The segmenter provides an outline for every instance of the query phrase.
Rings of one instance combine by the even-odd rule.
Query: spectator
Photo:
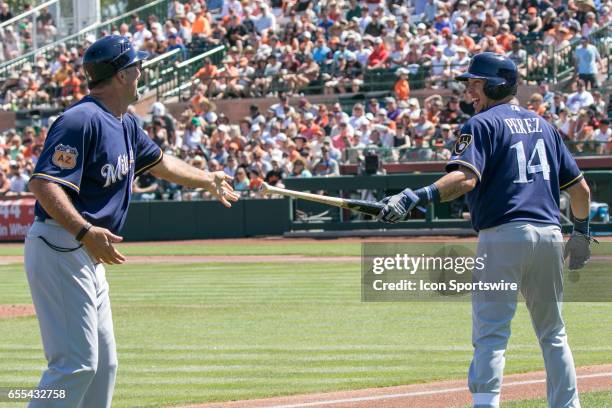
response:
[[[583,38],[588,38],[592,32],[597,30],[599,28],[599,24],[596,21],[596,17],[594,12],[588,12],[585,17],[585,21],[583,25],[582,24],[581,34]]]
[[[443,50],[439,47],[435,47],[434,51],[435,53],[434,57],[430,61],[429,65],[431,66],[431,75],[429,79],[430,86],[434,89],[436,89],[445,85],[447,80],[450,78],[450,62],[448,58],[443,54]]]
[[[319,77],[320,67],[311,54],[305,54],[305,60],[297,69],[294,74],[288,74],[285,78],[288,88],[289,93],[293,94],[297,93]]]
[[[593,139],[596,144],[596,152],[599,154],[610,154],[610,143],[608,143],[612,141],[612,130],[609,126],[610,120],[606,118],[600,121],[598,129],[593,133]]]
[[[409,75],[409,71],[405,68],[399,68],[396,72],[398,79],[394,85],[394,94],[398,101],[407,101],[410,95],[410,87],[408,79]]]
[[[585,89],[585,84],[583,80],[577,80],[577,91],[569,95],[567,99],[567,105],[570,110],[574,113],[578,113],[582,109],[592,105],[594,101],[593,97],[591,93]]]
[[[596,47],[589,43],[589,37],[582,37],[580,42],[581,46],[576,48],[574,54],[575,64],[575,68],[579,78],[585,82],[586,88],[588,90],[598,87],[598,76],[599,72],[598,67],[602,60]]]
[[[11,187],[11,182],[1,167],[0,170],[0,197],[7,195],[10,191]]]
[[[266,36],[270,32],[275,32],[277,28],[276,18],[273,13],[269,10],[268,6],[264,4],[260,5],[261,13],[260,17],[256,19],[254,24],[255,28],[259,34]]]
[[[533,93],[530,98],[528,106],[528,108],[536,113],[541,116],[546,112],[548,107],[547,106],[544,102],[543,96],[539,93]]]
[[[155,177],[149,172],[147,172],[135,178],[132,189],[132,199],[135,201],[149,201],[154,200],[159,197],[157,197],[157,193],[159,189],[159,185]]]
[[[429,148],[426,144],[424,137],[420,135],[416,135],[414,139],[414,146],[410,149],[406,151],[404,158],[409,161],[428,161],[434,159],[434,154],[433,150]]]
[[[459,98],[454,95],[449,98],[445,109],[441,111],[440,116],[440,123],[447,124],[461,124],[465,122],[469,117],[461,111],[459,104]]]
[[[248,191],[250,182],[247,176],[247,172],[244,166],[240,166],[236,169],[234,177],[233,185],[234,191],[244,192]]]
[[[435,127],[433,123],[427,118],[427,114],[426,110],[421,110],[420,114],[419,114],[417,123],[414,126],[414,130],[416,138],[417,137],[423,138],[425,141],[429,141],[433,135],[435,131]]]
[[[321,157],[314,166],[314,175],[319,176],[336,176],[340,175],[339,166],[338,162],[330,157],[329,152],[329,148],[326,146],[322,146],[320,150],[321,150]]]
[[[20,164],[14,160],[9,163],[10,174],[9,172],[10,188],[8,195],[21,195],[27,192],[27,186],[29,179],[27,175],[23,173]]]
[[[13,13],[10,11],[8,2],[2,2],[0,5],[0,23],[2,23],[11,19],[14,17]]]
[[[593,102],[592,107],[596,113],[597,113],[603,117],[606,113],[606,102],[603,98],[601,93],[599,90],[595,90],[591,92],[593,97]]]
[[[291,178],[308,178],[312,177],[312,173],[308,170],[306,161],[303,157],[299,156],[292,162],[292,168],[291,172],[289,176]]]
[[[389,54],[384,43],[380,37],[374,39],[375,46],[373,51],[368,58],[367,69],[374,69],[385,68],[387,65],[387,61]]]

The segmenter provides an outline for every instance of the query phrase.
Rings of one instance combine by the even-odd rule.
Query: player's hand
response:
[[[586,235],[575,230],[571,235],[565,246],[564,253],[564,257],[566,260],[569,256],[569,266],[570,270],[575,270],[583,268],[588,262],[591,256],[590,243],[593,241],[597,242],[595,239],[588,235]]]
[[[82,239],[83,244],[93,258],[95,262],[110,264],[122,264],[127,259],[112,244],[120,242],[124,239],[123,238],[114,234],[107,229],[99,227],[92,226]]]
[[[381,221],[388,223],[396,223],[407,218],[409,216],[410,212],[417,204],[420,199],[410,188],[407,188],[398,194],[388,197],[386,197],[380,202],[386,205],[385,206],[377,218]]]
[[[234,192],[233,188],[230,183],[234,178],[221,171],[217,171],[212,173],[214,179],[213,183],[209,186],[208,191],[222,203],[226,207],[231,207],[231,202],[235,202],[239,199],[239,195]]]

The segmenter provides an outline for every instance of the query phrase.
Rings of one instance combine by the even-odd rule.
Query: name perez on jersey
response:
[[[521,134],[542,133],[542,130],[539,118],[505,118],[504,121],[507,127],[512,134]]]
[[[129,174],[129,170],[130,162],[128,156],[125,154],[121,154],[117,159],[117,163],[115,167],[111,164],[105,164],[101,169],[101,174],[106,180],[106,181],[103,187],[105,188],[121,180]]]

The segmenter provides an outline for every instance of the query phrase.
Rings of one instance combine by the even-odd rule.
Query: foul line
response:
[[[332,400],[295,404],[270,406],[270,408],[299,408],[319,406],[332,405],[344,403],[362,402],[389,399],[440,394],[447,393],[452,393],[464,391],[468,391],[467,387],[459,387],[455,388],[451,388],[436,390],[381,395],[366,397],[360,397]],[[547,379],[538,379],[536,380],[527,380],[504,383],[502,387],[506,387],[528,385],[532,384],[545,383]],[[598,373],[582,375],[577,376],[577,379],[585,379],[603,377],[612,377],[612,372],[605,372],[603,373]]]

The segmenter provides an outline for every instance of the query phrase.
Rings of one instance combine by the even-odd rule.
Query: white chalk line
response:
[[[360,397],[321,401],[286,405],[277,405],[271,406],[268,408],[300,408],[331,405],[346,403],[352,403],[401,398],[441,394],[468,391],[467,387],[456,387],[437,390],[422,391],[392,394],[387,394],[365,397]],[[534,380],[528,380],[509,382],[503,384],[503,388],[507,387],[528,385],[541,383],[545,383],[547,379],[538,379]],[[605,372],[603,373],[599,373],[580,375],[577,376],[578,379],[584,379],[604,377],[612,377],[612,372]]]

